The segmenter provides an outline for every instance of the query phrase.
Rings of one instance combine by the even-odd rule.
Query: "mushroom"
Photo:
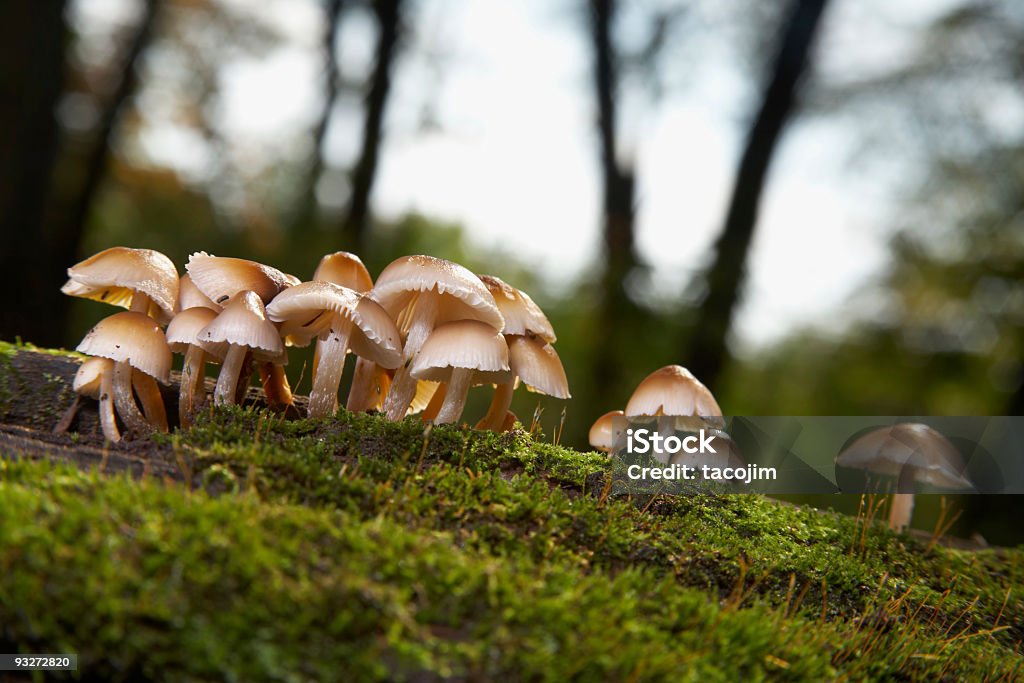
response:
[[[525,382],[529,390],[563,399],[570,398],[567,380],[560,359],[551,344],[557,340],[553,328],[541,309],[527,294],[509,285],[497,277],[486,275],[478,275],[492,295],[505,322],[502,331],[509,346],[511,367],[514,375]],[[476,426],[481,429],[500,430],[510,406],[517,380],[497,385],[488,413]]]
[[[300,282],[295,276],[289,275],[275,268],[254,261],[230,257],[220,257],[197,251],[191,255],[185,268],[195,287],[216,305],[220,306],[241,292],[248,291],[254,292],[265,306],[281,291]],[[267,404],[273,409],[289,405],[294,401],[282,364],[265,361],[258,364]],[[243,390],[248,384],[248,378],[238,384]],[[250,368],[246,365],[245,372],[250,372]]]
[[[132,311],[152,316],[163,324],[167,323],[175,311],[178,292],[178,273],[173,263],[167,256],[154,250],[113,247],[100,252],[68,269],[69,280],[60,290],[66,294],[128,308]]]
[[[116,411],[128,429],[138,434],[148,434],[154,430],[167,431],[167,417],[161,394],[154,379],[168,384],[172,357],[163,332],[154,320],[143,314],[135,312],[122,312],[104,319],[89,331],[76,350],[82,353],[115,361],[108,389],[106,375],[101,379],[100,396],[101,404],[112,392]],[[144,409],[140,412],[133,393],[133,389]],[[107,437],[115,442],[113,428]],[[101,405],[101,411],[110,409]]]
[[[178,310],[182,311],[192,308],[207,308],[219,312],[223,307],[215,303],[208,297],[193,283],[190,275],[186,274],[179,279]]]
[[[563,399],[570,398],[567,379],[561,361],[551,345],[531,336],[505,335],[509,353],[509,363],[514,378],[521,379],[529,391]],[[514,379],[507,382],[498,384],[487,415],[478,423],[477,428],[500,431],[511,403],[516,381]]]
[[[290,343],[304,346],[317,337],[317,357],[308,411],[309,417],[323,417],[334,414],[338,405],[338,391],[349,347],[357,355],[385,368],[396,368],[402,363],[400,337],[394,322],[379,304],[351,289],[328,282],[314,281],[297,285],[281,292],[266,309],[270,319],[281,324],[281,331]]]
[[[405,363],[397,369],[384,405],[384,412],[389,420],[396,421],[404,417],[416,392],[417,384],[410,372],[410,364],[436,326],[457,320],[475,320],[487,324],[497,332],[504,328],[504,321],[491,294],[477,276],[462,266],[445,260],[423,255],[401,257],[389,264],[379,276],[369,295],[392,316],[404,338],[403,352]]]
[[[434,422],[438,424],[453,423],[461,416],[471,384],[500,383],[511,381],[512,375],[509,366],[508,348],[503,336],[490,325],[476,320],[462,320],[437,326],[428,338],[411,363],[410,374],[415,379],[447,383],[446,395]]]
[[[687,369],[678,365],[668,365],[649,374],[635,389],[628,402],[624,412],[627,417],[700,418],[695,420],[658,419],[659,431],[670,433],[678,426],[693,428],[710,425],[724,428],[721,409],[710,391]]]
[[[72,387],[76,395],[74,402],[64,414],[54,429],[54,433],[64,433],[69,429],[78,412],[81,397],[91,398],[100,402],[99,416],[103,435],[111,442],[118,442],[121,437],[116,422],[112,395],[113,361],[106,358],[93,357],[86,360],[80,365],[73,380]],[[106,382],[106,391],[102,389]]]
[[[218,314],[214,309],[203,307],[193,307],[184,310],[177,314],[167,327],[166,338],[172,352],[184,355],[184,359],[179,396],[179,422],[182,428],[187,428],[191,423],[196,407],[204,393],[203,389],[207,362],[213,360],[221,361],[228,350],[226,345],[207,344],[205,349],[198,341],[200,332],[214,320]]]
[[[234,295],[227,303],[222,312],[199,333],[198,342],[205,351],[215,354],[227,343],[227,348],[215,388],[214,400],[217,405],[231,405],[237,403],[241,377],[248,359],[280,365],[286,364],[287,358],[279,332],[275,325],[267,319],[264,306],[259,296],[252,291],[244,291]]]
[[[357,357],[354,374],[346,406],[349,411],[356,412],[379,409],[390,386],[391,378],[386,369],[378,365],[368,358]],[[346,287],[361,293],[368,293],[373,286],[373,280],[365,266],[358,256],[349,252],[339,251],[324,256],[313,274],[313,280],[329,282]],[[318,361],[318,356],[314,355],[314,370]]]
[[[621,424],[625,424],[625,413],[620,410],[613,410],[604,414],[595,421],[589,431],[588,438],[590,445],[600,451],[611,454],[619,445],[623,430],[615,428],[616,420],[622,419]]]
[[[862,470],[897,477],[897,484],[890,511],[889,528],[900,531],[909,525],[913,510],[915,485],[920,482],[947,489],[971,489],[974,485],[963,475],[964,465],[960,452],[950,441],[935,429],[921,423],[900,423],[869,432],[842,450],[836,459],[836,466]]]

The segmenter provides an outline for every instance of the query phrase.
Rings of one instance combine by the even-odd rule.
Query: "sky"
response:
[[[518,253],[556,288],[579,276],[598,256],[600,183],[587,46],[574,3],[539,0],[499,3],[488,0],[419,0],[414,21],[415,31],[398,63],[373,204],[381,218],[395,218],[411,210],[462,224],[474,243]],[[824,330],[839,330],[852,315],[851,298],[885,268],[892,202],[885,174],[874,177],[856,162],[858,141],[845,122],[801,115],[784,133],[763,198],[747,289],[735,332],[741,349],[757,349],[778,340],[798,326],[812,324]],[[620,134],[623,158],[633,159],[638,179],[637,239],[641,258],[653,267],[655,285],[665,292],[680,293],[709,257],[709,249],[720,229],[745,128],[757,95],[740,54],[724,41],[701,42],[700,31],[683,31],[699,45],[668,54],[690,67],[655,99],[638,88],[624,90]],[[222,0],[245,11],[260,12],[289,40],[269,54],[236,57],[222,67],[219,115],[236,151],[283,144],[282,132],[309,129],[320,102],[319,9],[314,0]],[[873,11],[854,0],[836,0],[825,19],[816,78],[825,79],[864,75],[897,61],[911,46],[905,37],[942,7],[917,0]],[[150,159],[198,177],[211,168],[209,153],[169,118],[164,126],[151,127],[143,144]],[[341,100],[326,141],[327,161],[342,168],[351,163],[361,134],[358,101]],[[364,74],[371,62],[375,29],[367,16],[353,15],[344,25],[339,41],[343,74]],[[130,21],[135,3],[129,0],[81,0],[75,10],[78,22],[90,25]],[[159,112],[160,92],[144,92],[140,102]],[[722,16],[697,16],[696,27],[722,20]],[[319,196],[340,201],[329,183]],[[699,63],[684,61],[699,52]]]

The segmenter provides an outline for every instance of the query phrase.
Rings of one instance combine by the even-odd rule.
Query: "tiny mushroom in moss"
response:
[[[462,266],[445,260],[423,255],[416,255],[399,258],[387,266],[378,278],[370,294],[392,316],[404,338],[403,352],[405,363],[397,369],[389,392],[385,400],[384,411],[389,420],[396,421],[405,416],[417,390],[417,383],[410,373],[410,364],[436,326],[448,322],[463,320],[477,320],[499,332],[504,326],[504,321],[490,293],[478,277]]]
[[[68,269],[69,281],[60,289],[65,294],[120,306],[155,318],[162,324],[166,324],[173,315],[177,305],[179,279],[177,271],[172,261],[162,253],[153,250],[113,247],[100,252]]]
[[[112,360],[114,364],[111,388],[117,412],[129,430],[143,436],[155,430],[168,431],[167,419],[162,397],[154,379],[168,384],[172,360],[172,355],[163,332],[154,320],[143,314],[134,312],[122,312],[104,319],[91,330],[77,347],[79,352]],[[138,394],[144,413],[140,412],[134,394]],[[106,392],[101,385],[101,398]]]
[[[107,358],[93,357],[85,360],[79,367],[73,380],[72,387],[76,395],[74,402],[64,414],[54,429],[54,433],[63,433],[69,429],[78,411],[82,396],[99,401],[99,414],[102,431],[107,440],[117,443],[121,439],[116,421],[112,387],[114,362]]]
[[[595,421],[589,430],[588,439],[590,445],[601,452],[610,453],[615,450],[622,434],[622,429],[616,430],[616,419],[622,419],[621,424],[625,424],[625,413],[620,410],[613,410],[604,414]]]
[[[896,492],[893,496],[889,519],[890,528],[899,531],[909,525],[913,510],[915,489],[918,483],[925,483],[940,488],[957,490],[972,489],[973,485],[964,475],[964,465],[960,452],[946,437],[930,426],[918,423],[901,423],[872,431],[860,437],[843,449],[835,460],[837,466],[897,477]]]
[[[409,373],[415,378],[447,383],[446,395],[434,422],[440,424],[456,422],[461,416],[470,386],[475,384],[511,382],[512,375],[509,365],[507,345],[503,336],[490,325],[476,320],[462,320],[444,324],[435,328],[413,360]]]
[[[310,417],[323,417],[334,414],[338,406],[338,390],[344,369],[346,355],[350,349],[358,356],[386,368],[397,368],[402,362],[400,336],[394,322],[379,304],[351,289],[328,282],[314,281],[291,287],[277,296],[266,309],[270,319],[281,324],[281,331],[289,342],[298,345],[307,345],[313,338],[317,338],[318,360],[315,368],[308,412]]]
[[[283,343],[276,326],[267,319],[264,306],[259,296],[252,291],[244,291],[234,295],[227,303],[222,312],[199,333],[198,342],[205,351],[215,354],[228,345],[215,388],[214,400],[217,405],[230,405],[238,402],[240,390],[246,388],[240,384],[240,377],[247,376],[246,367],[252,360],[284,366],[287,361]]]

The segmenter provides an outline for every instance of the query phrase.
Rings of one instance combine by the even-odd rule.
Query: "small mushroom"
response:
[[[331,282],[354,290],[360,293],[369,292],[373,286],[373,280],[365,266],[358,256],[349,252],[339,251],[323,256],[313,275],[313,281]]]
[[[938,431],[923,423],[901,423],[875,430],[857,439],[836,457],[836,466],[862,470],[897,477],[896,492],[893,496],[889,519],[890,528],[899,531],[908,526],[912,516],[914,501],[914,491],[917,483],[926,483],[936,487],[948,489],[972,489],[973,485],[963,474],[965,467],[960,453],[954,445]]]
[[[287,364],[287,358],[279,332],[275,325],[267,319],[264,306],[259,296],[252,291],[244,291],[234,295],[227,303],[222,312],[199,333],[198,342],[207,352],[216,354],[223,344],[228,344],[215,389],[214,400],[216,405],[231,405],[237,403],[240,385],[240,377],[244,374],[247,359],[281,365]]]
[[[470,386],[474,384],[508,382],[512,378],[508,357],[508,348],[503,336],[490,325],[476,320],[462,320],[444,324],[435,328],[413,360],[410,369],[410,375],[416,379],[447,383],[446,395],[434,422],[439,425],[458,421],[462,413]]]
[[[473,320],[483,322],[499,332],[504,326],[504,321],[490,293],[478,277],[462,266],[445,260],[423,255],[401,257],[388,265],[380,275],[370,293],[370,297],[379,303],[395,321],[404,339],[403,352],[405,363],[397,369],[384,405],[384,411],[388,420],[395,421],[404,418],[417,389],[417,384],[410,372],[410,364],[436,326],[452,321]]]
[[[184,354],[184,359],[179,396],[179,422],[182,428],[190,426],[196,407],[204,396],[204,383],[206,371],[206,362],[211,361],[221,362],[227,351],[227,346],[208,343],[205,349],[199,342],[199,333],[219,315],[214,309],[203,307],[192,307],[179,312],[170,323],[166,331],[167,342],[173,353]]]
[[[289,342],[301,346],[316,338],[318,351],[308,412],[310,417],[323,417],[334,414],[338,405],[338,390],[344,369],[346,354],[350,348],[357,355],[385,368],[396,368],[402,363],[400,337],[393,321],[379,304],[351,289],[328,282],[314,281],[291,287],[277,296],[266,309],[270,319],[281,324],[281,331]]]
[[[106,358],[114,361],[111,389],[117,413],[130,431],[140,434],[148,434],[154,430],[167,431],[167,419],[162,397],[155,380],[168,384],[172,360],[172,355],[163,332],[155,321],[144,314],[133,312],[122,312],[102,320],[89,332],[76,349],[90,356]],[[139,412],[132,389],[142,404],[143,412]],[[110,394],[101,383],[101,405],[104,395]],[[105,434],[114,442],[112,434]]]
[[[631,418],[640,417],[657,417],[659,430],[666,435],[670,434],[679,426],[687,426],[693,430],[704,426],[725,427],[721,409],[710,391],[687,369],[678,365],[668,365],[649,374],[635,389],[626,406],[625,415]],[[677,418],[698,418],[690,421]]]
[[[590,445],[600,451],[611,454],[619,446],[623,430],[615,430],[616,419],[622,418],[625,425],[625,413],[620,410],[613,410],[604,414],[595,421],[589,431],[588,438]]]
[[[134,312],[150,315],[163,324],[168,322],[176,310],[179,283],[177,271],[172,261],[162,253],[148,249],[136,249],[124,247],[113,247],[100,252],[68,269],[69,280],[60,290],[67,295],[89,299],[127,308]]]
[[[101,426],[104,436],[111,442],[119,442],[121,437],[116,421],[113,400],[112,386],[114,362],[106,358],[93,357],[86,360],[80,365],[73,380],[72,388],[76,394],[73,404],[69,407],[53,430],[56,433],[64,433],[69,429],[79,410],[81,397],[86,397],[99,401],[100,405],[99,413]]]

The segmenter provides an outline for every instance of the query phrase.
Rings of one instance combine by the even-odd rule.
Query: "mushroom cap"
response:
[[[75,350],[88,355],[107,358],[117,362],[126,362],[132,367],[164,383],[168,383],[173,358],[163,331],[155,320],[143,314],[129,311],[115,314],[104,319],[89,331]]]
[[[326,335],[336,315],[353,323],[349,346],[355,354],[388,369],[398,368],[402,361],[402,351],[400,335],[392,319],[378,303],[349,288],[326,281],[313,281],[294,286],[280,293],[267,307],[267,316],[275,322],[282,323],[281,332],[294,345],[305,346],[315,337]]]
[[[635,389],[626,406],[625,413],[629,417],[652,416],[681,416],[722,417],[722,411],[710,391],[685,368],[678,365],[669,365],[652,372]]]
[[[449,261],[426,255],[415,255],[397,258],[382,271],[370,293],[371,298],[381,304],[397,323],[399,331],[405,336],[411,325],[417,304],[423,294],[431,292],[441,296],[436,316],[436,325],[459,320],[475,320],[484,322],[500,332],[504,327],[504,321],[493,297],[478,277],[462,266]]]
[[[259,296],[255,292],[245,291],[231,298],[220,314],[199,332],[197,340],[200,346],[214,354],[225,344],[244,347],[251,349],[255,360],[270,362],[281,365],[286,364],[287,358],[281,338],[275,325],[267,319],[264,306]]]
[[[550,344],[545,343],[540,339],[526,336],[505,334],[509,352],[509,362],[512,372],[525,383],[529,391],[548,395],[561,399],[571,398],[565,372],[558,355]]]
[[[297,279],[275,268],[253,261],[230,257],[217,257],[201,251],[190,255],[186,269],[192,281],[200,291],[217,305],[223,305],[237,294],[246,291],[254,292],[264,304],[268,303],[282,290],[299,282]]]
[[[203,329],[215,320],[219,314],[215,311],[204,307],[194,307],[183,310],[176,315],[169,324],[166,330],[166,336],[168,344],[174,353],[183,354],[188,351],[189,346],[199,345],[199,336]],[[228,350],[227,344],[220,344],[209,342],[202,346],[205,352],[222,361]]]
[[[738,446],[728,433],[722,430],[708,427],[702,424],[698,427],[715,438],[713,443],[716,453],[689,453],[681,452],[671,455],[669,464],[694,464],[698,466],[706,465],[710,468],[744,468],[747,464]]]
[[[614,422],[616,418],[621,418],[625,419],[625,413],[621,410],[613,410],[604,414],[595,421],[589,431],[588,440],[591,446],[598,450],[605,452],[611,452],[614,447],[615,436],[614,431]]]
[[[219,311],[223,308],[214,302],[204,294],[199,289],[193,282],[191,276],[186,273],[179,279],[178,310],[186,310],[192,308],[204,307],[215,311]]]
[[[475,320],[461,320],[437,326],[412,362],[410,372],[412,377],[440,382],[448,382],[454,369],[473,369],[473,384],[508,382],[513,378],[509,365],[508,347],[503,336],[488,324]]]
[[[865,434],[844,449],[836,458],[836,465],[856,469],[861,469],[885,475],[899,476],[906,466],[914,468],[914,476],[916,481],[942,488],[959,489],[974,487],[962,474],[965,468],[961,454],[953,444],[939,432],[925,424],[915,423],[900,423],[889,427],[884,427]]]
[[[549,343],[554,343],[557,339],[551,323],[537,304],[524,292],[509,285],[499,278],[488,275],[477,275],[492,295],[505,321],[503,333],[507,335],[533,335]]]
[[[65,294],[129,308],[135,292],[144,294],[152,300],[151,312],[162,322],[169,320],[175,311],[178,294],[178,273],[172,261],[165,255],[155,250],[115,247],[104,250],[66,270],[69,278],[61,290]]]
[[[373,281],[367,269],[359,257],[351,252],[339,251],[323,256],[313,275],[313,280],[330,282],[347,287],[361,293],[365,293],[371,290],[373,286]]]
[[[108,358],[92,357],[83,362],[76,373],[72,386],[74,391],[80,395],[95,399],[99,399],[101,383],[103,376],[113,372],[114,362]]]

